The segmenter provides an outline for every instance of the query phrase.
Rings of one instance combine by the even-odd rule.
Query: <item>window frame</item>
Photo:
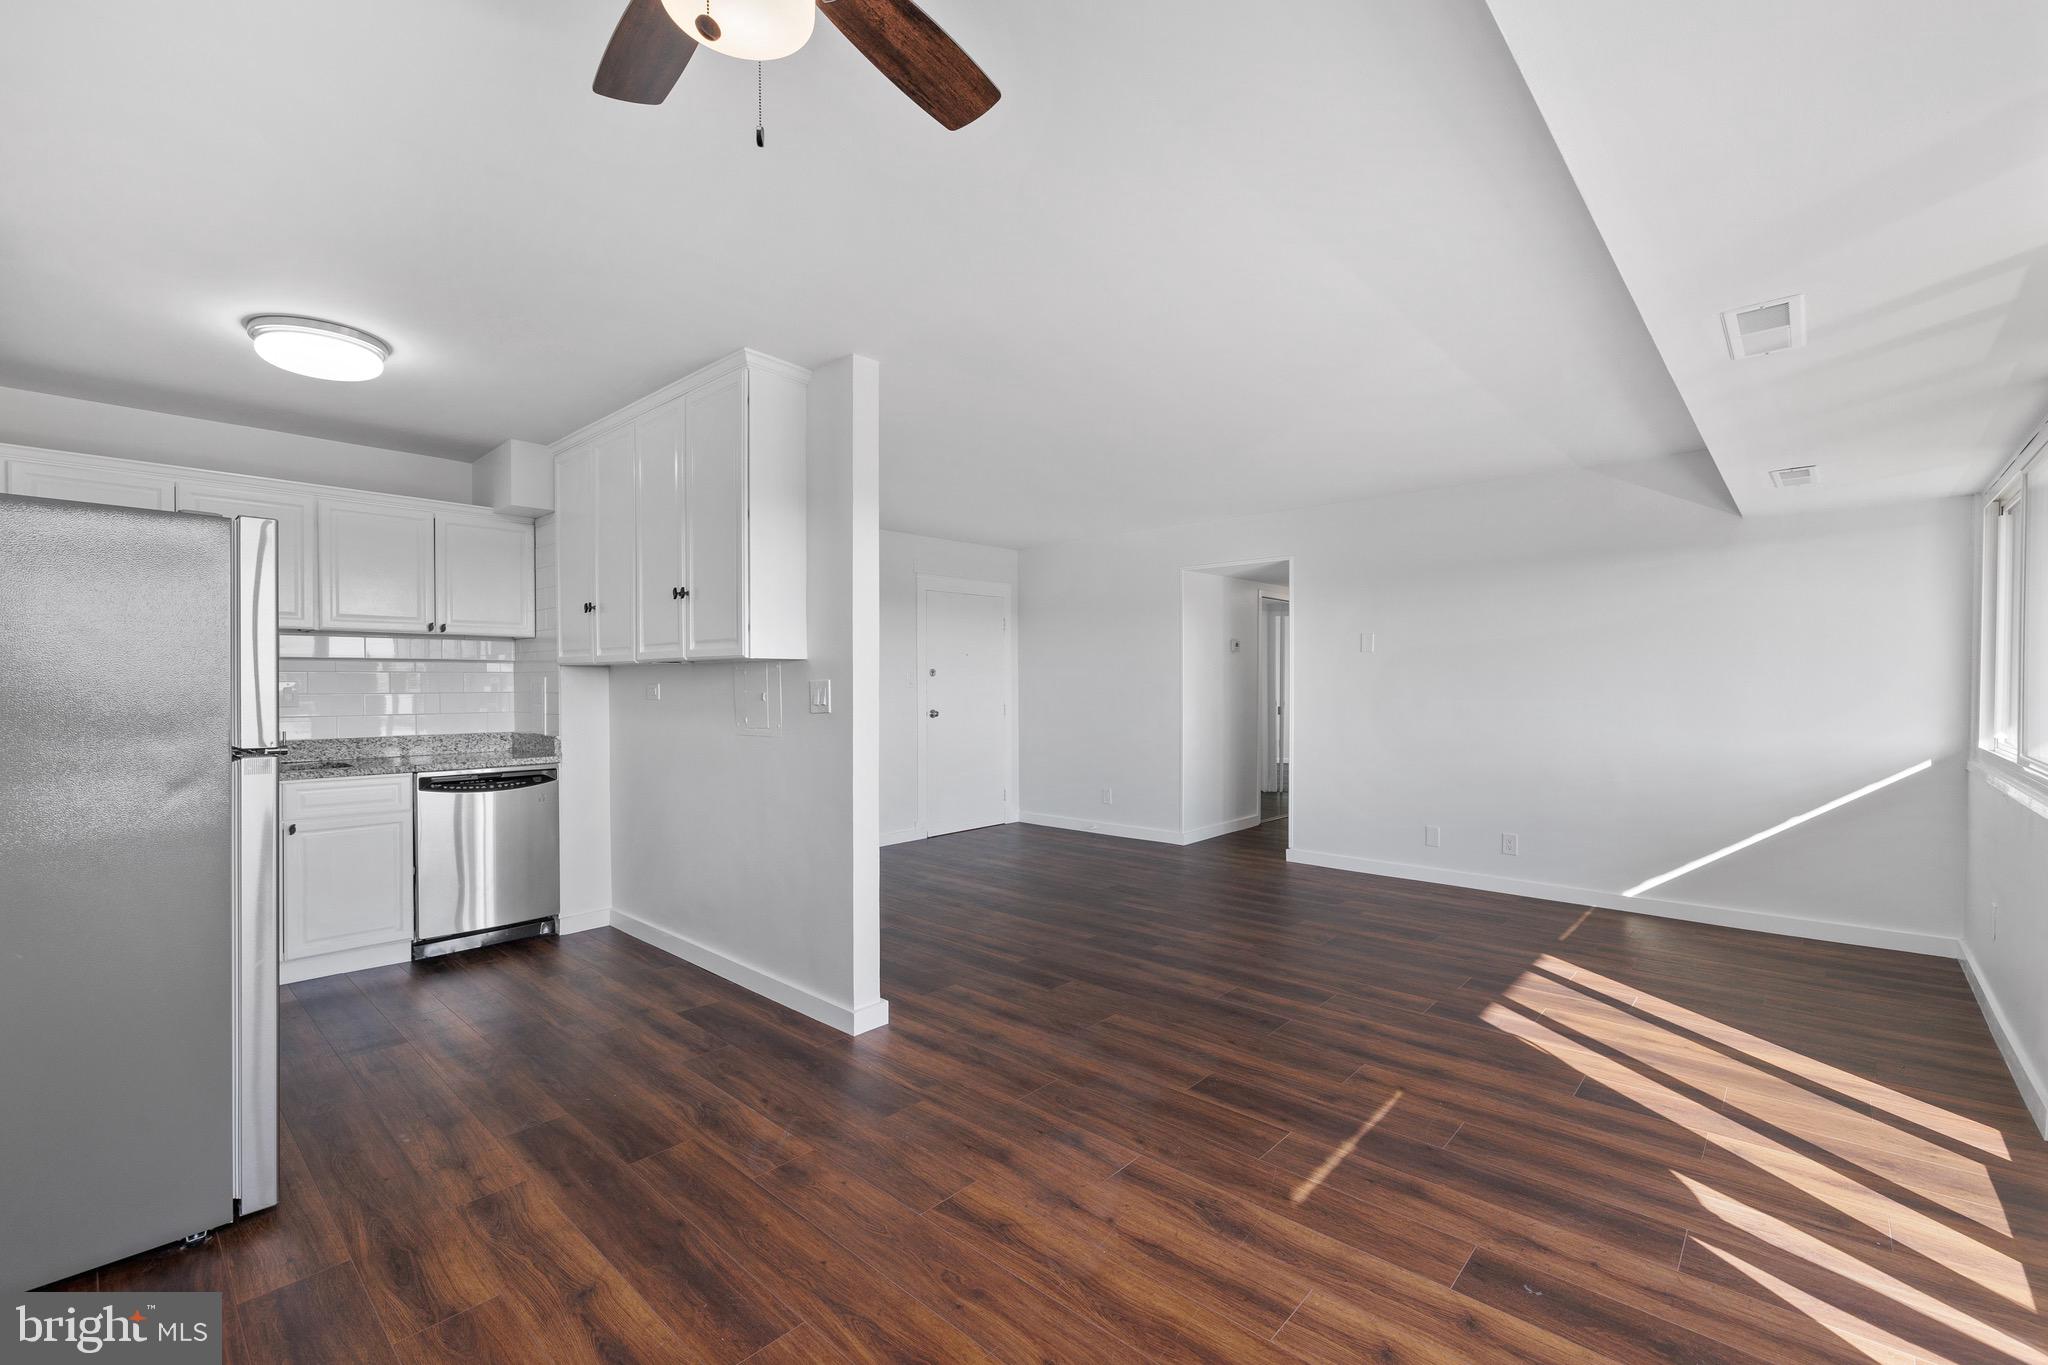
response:
[[[2037,797],[2048,801],[2048,758],[2028,757],[2026,599],[2029,516],[2027,493],[2030,472],[2048,469],[2048,425],[2044,425],[1980,496],[1977,542],[1979,572],[1978,635],[1973,663],[1975,678],[1971,750],[1974,764],[2024,786]],[[2048,508],[2043,508],[2042,544],[2031,547],[2033,554],[2048,555]],[[2048,728],[2048,716],[2040,716],[2036,724]]]

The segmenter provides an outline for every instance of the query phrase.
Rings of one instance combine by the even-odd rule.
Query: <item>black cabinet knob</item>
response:
[[[940,712],[936,709],[932,709],[928,711],[928,718],[937,718],[940,716]]]
[[[295,835],[297,832],[297,825],[294,823],[287,826],[287,835]]]

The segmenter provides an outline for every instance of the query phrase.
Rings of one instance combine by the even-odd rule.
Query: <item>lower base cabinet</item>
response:
[[[285,782],[281,787],[281,979],[287,983],[409,960],[413,929],[413,782],[409,775]]]

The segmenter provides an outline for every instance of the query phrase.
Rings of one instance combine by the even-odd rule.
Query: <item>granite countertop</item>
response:
[[[555,766],[559,761],[559,741],[552,736],[508,732],[492,733],[292,741],[280,765],[280,781],[303,781],[406,774],[417,772],[468,771],[525,766]]]

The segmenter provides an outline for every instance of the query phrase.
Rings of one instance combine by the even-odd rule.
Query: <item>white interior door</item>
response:
[[[929,837],[1002,823],[1007,819],[1010,756],[1008,599],[1000,594],[923,588],[920,603],[920,665],[924,686],[923,745],[925,831]]]
[[[1285,708],[1289,691],[1290,634],[1291,608],[1286,600],[1262,598],[1260,702],[1261,710],[1261,786],[1266,793],[1286,790],[1286,766],[1290,761],[1291,717]]]

